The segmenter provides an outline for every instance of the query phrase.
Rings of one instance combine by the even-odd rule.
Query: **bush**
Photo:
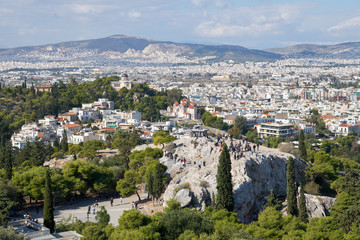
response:
[[[299,152],[297,148],[296,150],[293,143],[288,143],[284,142],[279,144],[278,149],[283,152],[292,154],[298,156],[299,156]]]
[[[203,180],[200,182],[200,187],[206,188],[207,186],[208,188],[209,183],[207,181]]]
[[[176,193],[183,189],[186,189],[191,190],[190,183],[188,182],[181,184],[174,189],[174,190]]]
[[[320,195],[320,185],[312,181],[310,182],[309,182],[305,185],[304,189],[306,193],[313,195]]]
[[[181,205],[181,203],[177,200],[174,198],[171,199],[166,202],[166,206],[167,205],[164,209],[165,212],[167,212],[175,210],[179,210]]]

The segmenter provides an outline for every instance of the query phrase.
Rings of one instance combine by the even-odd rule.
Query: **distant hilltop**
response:
[[[68,55],[75,54],[79,51],[94,51],[94,54],[113,54],[139,52],[149,54],[156,52],[162,52],[174,54],[177,56],[186,57],[190,59],[209,57],[210,61],[218,62],[223,61],[243,62],[248,61],[272,61],[287,58],[311,58],[315,57],[332,58],[360,58],[360,42],[338,44],[334,45],[326,45],[304,44],[291,46],[283,48],[276,48],[264,50],[249,49],[241,46],[233,45],[208,45],[202,44],[180,43],[165,41],[158,41],[134,36],[116,35],[107,37],[96,39],[64,42],[55,44],[50,44],[38,46],[31,46],[6,49],[0,49],[0,56],[5,56],[24,55],[33,52],[41,53],[42,52],[56,52],[67,53]]]

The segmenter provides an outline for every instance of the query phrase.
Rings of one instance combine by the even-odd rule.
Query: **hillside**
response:
[[[278,59],[282,57],[277,54],[259,50],[252,50],[240,46],[224,45],[209,45],[182,43],[178,43],[163,41],[157,41],[149,39],[120,35],[108,36],[110,37],[96,39],[77,41],[64,42],[55,44],[50,44],[38,46],[31,46],[0,50],[0,56],[10,56],[28,54],[32,52],[35,53],[47,53],[51,52],[72,54],[75,56],[76,52],[92,51],[99,55],[104,53],[109,54],[132,52],[138,52],[144,54],[149,54],[155,52],[164,52],[186,57],[191,58],[211,56],[213,60],[220,61],[226,60],[241,61],[265,61]]]
[[[267,49],[266,51],[273,53],[282,55],[286,57],[294,58],[303,57],[322,57],[345,58],[354,58],[359,57],[360,53],[360,42],[351,42],[347,43],[343,43],[334,45],[325,45],[307,44],[303,44],[290,46],[283,48],[277,48]]]

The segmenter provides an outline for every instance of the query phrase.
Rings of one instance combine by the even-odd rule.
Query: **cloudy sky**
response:
[[[332,44],[353,41],[360,41],[360,0],[315,0],[311,1],[273,0],[70,0],[0,0],[0,48],[56,43],[66,41],[99,38],[119,34],[149,38],[157,40],[198,43],[217,44],[231,44],[260,49],[285,46],[301,43]]]

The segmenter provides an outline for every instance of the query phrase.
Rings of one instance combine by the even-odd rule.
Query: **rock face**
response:
[[[329,212],[330,208],[335,202],[336,198],[322,196],[318,196],[307,194],[305,194],[307,211],[309,217],[320,217],[329,216]]]
[[[192,197],[193,193],[190,190],[186,189],[181,189],[176,193],[175,198],[177,200],[180,202],[180,207],[184,207],[189,206],[192,201]]]
[[[244,156],[240,159],[234,160],[233,154],[231,154],[233,187],[234,193],[234,209],[237,213],[240,220],[247,224],[255,218],[271,189],[275,192],[276,196],[286,196],[286,164],[288,157],[293,155],[278,152],[277,150],[265,148],[261,146],[259,151],[253,152],[244,152]],[[177,147],[172,151],[179,155],[176,163],[165,156],[159,160],[169,167],[167,172],[172,178],[166,191],[164,197],[164,202],[168,201],[174,195],[173,191],[179,184],[189,183],[193,196],[191,207],[202,208],[211,204],[213,194],[216,195],[216,178],[218,161],[220,153],[220,147],[215,147],[214,143],[205,138],[189,138],[176,140]],[[184,158],[188,161],[184,168],[179,158]],[[304,168],[303,164],[296,161],[297,167]]]

